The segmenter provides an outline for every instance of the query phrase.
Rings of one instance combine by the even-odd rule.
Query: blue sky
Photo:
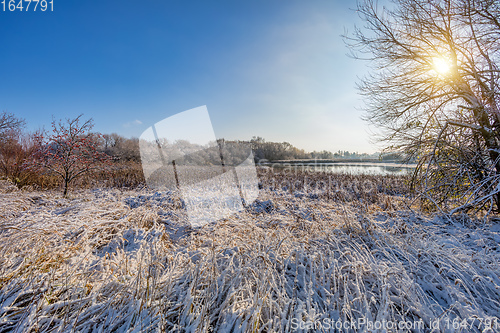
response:
[[[81,113],[95,121],[95,130],[107,133],[115,132],[127,136],[138,136],[152,124],[174,114],[203,105],[207,105],[216,135],[230,139],[248,139],[259,135],[269,141],[286,141],[306,150],[342,150],[373,152],[378,148],[369,142],[369,127],[360,119],[362,102],[355,89],[356,77],[366,74],[366,64],[346,57],[347,50],[340,36],[345,29],[360,23],[354,10],[355,1],[313,0],[309,1],[283,0],[142,1],[54,0],[54,12],[0,12],[0,111],[8,111],[26,119],[29,129],[49,128],[52,117],[57,119],[77,116]]]

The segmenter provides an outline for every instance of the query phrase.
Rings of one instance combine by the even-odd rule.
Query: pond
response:
[[[321,172],[347,174],[358,175],[366,174],[367,175],[410,175],[416,166],[415,164],[409,164],[377,162],[320,162],[312,160],[310,163],[304,162],[296,163],[298,162],[258,163],[263,166],[267,166],[279,169],[286,169],[311,172]]]

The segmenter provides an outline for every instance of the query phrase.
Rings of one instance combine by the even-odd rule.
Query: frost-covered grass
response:
[[[320,195],[287,189],[278,190],[264,181],[258,201],[237,215],[197,230],[190,229],[182,202],[175,193],[144,190],[84,190],[64,199],[58,192],[24,192],[3,184],[0,188],[0,332],[267,332],[302,331],[298,323],[326,322],[356,322],[360,319],[373,322],[422,322],[424,326],[416,332],[431,332],[430,326],[440,320],[440,331],[453,331],[453,318],[465,319],[469,326],[456,332],[477,332],[485,329],[479,320],[500,316],[500,225],[497,220],[481,221],[424,216],[409,210],[403,197],[377,193],[377,200],[357,196],[357,200],[344,200],[350,194],[324,193]],[[360,326],[358,331],[366,331],[367,326]],[[318,326],[309,331],[322,331]]]

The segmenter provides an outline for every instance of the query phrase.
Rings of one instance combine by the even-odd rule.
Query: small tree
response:
[[[26,162],[35,153],[36,149],[34,138],[38,136],[37,132],[34,134],[22,133],[18,131],[12,131],[0,138],[0,172],[13,182],[20,188],[28,184],[37,178],[35,172],[29,168]]]
[[[29,149],[27,149],[26,141],[21,131],[25,123],[24,120],[16,117],[12,114],[3,111],[0,115],[0,172],[13,181],[19,186],[21,181],[19,181],[23,162],[27,154],[29,154]]]
[[[10,135],[14,132],[19,132],[24,125],[25,125],[25,121],[22,119],[15,117],[13,114],[5,112],[1,112],[3,113],[0,113],[0,139],[5,138],[5,137]]]
[[[35,157],[34,165],[38,168],[47,171],[60,177],[63,183],[64,190],[63,195],[67,196],[69,185],[76,179],[106,165],[110,160],[109,156],[104,153],[98,151],[99,141],[103,135],[90,132],[93,127],[93,123],[92,119],[88,120],[82,124],[80,121],[82,114],[74,119],[66,119],[66,121],[52,122],[52,133],[46,140],[42,134],[37,137],[37,144],[38,148]]]

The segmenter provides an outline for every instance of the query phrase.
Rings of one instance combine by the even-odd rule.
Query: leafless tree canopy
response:
[[[441,207],[458,210],[483,207],[498,208],[500,203],[500,131],[499,88],[500,70],[500,5],[498,1],[454,0],[395,0],[387,7],[382,7],[372,0],[367,0],[358,5],[358,12],[365,23],[364,27],[356,28],[353,34],[346,34],[345,39],[355,58],[369,60],[373,68],[372,74],[361,80],[359,88],[366,101],[366,119],[378,127],[379,139],[386,142],[390,150],[402,151],[420,161],[414,179],[414,187],[424,197]]]
[[[5,112],[1,112],[3,113],[0,113],[0,137],[2,137],[6,135],[9,131],[16,131],[23,127],[25,123],[24,120],[15,117],[13,114]]]

